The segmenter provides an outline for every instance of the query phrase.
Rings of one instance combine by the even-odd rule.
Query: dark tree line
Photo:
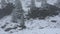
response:
[[[39,7],[39,8],[33,5],[32,9],[31,7],[28,14],[28,18],[31,18],[36,19],[34,18],[44,19],[48,16],[55,16],[59,14],[60,12],[60,8],[55,6],[56,5],[53,5],[46,3],[41,4],[43,5],[43,8]]]
[[[54,16],[59,14],[60,10],[60,8],[57,7],[52,5],[48,4],[48,6],[44,8],[39,8],[35,7],[37,8],[30,10],[31,12],[28,14],[30,18],[43,18],[43,19],[48,16]]]
[[[13,3],[7,3],[6,7],[5,7],[1,9],[0,10],[0,19],[3,18],[3,17],[11,14],[14,8],[14,7]]]

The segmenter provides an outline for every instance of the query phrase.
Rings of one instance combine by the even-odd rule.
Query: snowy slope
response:
[[[0,20],[0,23],[1,25],[0,25],[0,28],[2,31],[0,31],[1,32],[4,31],[4,33],[12,33],[12,34],[17,34],[18,33],[18,34],[21,33],[21,34],[27,34],[30,33],[30,34],[40,34],[41,33],[41,34],[49,34],[50,32],[51,34],[59,34],[60,31],[60,25],[59,25],[60,23],[59,22],[60,22],[60,17],[58,16],[46,18],[45,20],[39,20],[39,19],[35,19],[33,20],[33,19],[27,20],[25,21],[25,24],[27,28],[23,30],[19,30],[19,28],[16,29],[12,29],[10,31],[5,32],[4,30],[8,28],[12,28],[15,27],[15,26],[20,25],[18,23],[13,23],[11,22],[12,17],[11,16],[5,16],[3,19]],[[1,26],[5,25],[6,24],[8,25],[5,28],[1,28]],[[56,20],[56,22],[51,22],[52,20]],[[47,32],[49,32],[47,33]],[[8,23],[8,24],[7,23]],[[59,23],[59,24],[58,24]],[[3,33],[2,33],[3,34]]]
[[[18,32],[12,33],[15,34],[60,34],[60,29],[38,29],[28,30],[29,29]]]
[[[25,24],[27,28],[23,30],[19,30],[19,27],[15,29],[11,29],[11,30],[6,32],[5,30],[8,28],[12,28],[17,26],[18,24],[19,26],[19,23],[15,23],[11,22],[12,16],[10,15],[8,16],[6,16],[0,20],[0,34],[60,34],[60,16],[59,15],[52,17],[46,18],[45,20],[35,19],[26,20],[25,23]],[[28,11],[29,7],[26,6],[30,5],[30,0],[22,0],[23,9],[26,11]],[[52,0],[54,1],[51,0],[49,1],[48,2],[48,3],[54,5],[54,4],[56,1],[57,0]],[[36,2],[36,6],[39,7],[41,6],[41,3],[40,2]],[[6,26],[4,27],[2,29],[2,26]]]

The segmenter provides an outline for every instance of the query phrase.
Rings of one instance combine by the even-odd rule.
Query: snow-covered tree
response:
[[[15,9],[13,11],[13,22],[16,22],[20,24],[20,27],[22,27],[22,30],[25,26],[24,17],[24,12],[22,8],[22,4],[20,0],[15,0]]]

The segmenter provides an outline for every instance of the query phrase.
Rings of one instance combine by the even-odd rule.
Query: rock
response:
[[[50,21],[56,23],[58,21],[54,20],[52,20]]]

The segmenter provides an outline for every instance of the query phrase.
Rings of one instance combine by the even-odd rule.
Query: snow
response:
[[[35,2],[36,6],[37,7],[41,7],[41,2]]]
[[[0,27],[4,25],[5,24],[7,23],[5,22],[9,23],[4,29],[0,28],[0,30],[1,34],[8,34],[8,33],[11,34],[60,34],[60,25],[56,23],[59,23],[60,21],[59,17],[60,19],[59,15],[58,15],[54,17],[50,17],[45,19],[46,20],[41,20],[37,18],[38,19],[34,19],[26,20],[25,24],[27,28],[22,30],[19,30],[19,28],[10,30],[10,31],[7,32],[3,31],[7,28],[12,28],[16,26],[16,25],[20,25],[17,23],[12,23],[11,20],[12,16],[10,15],[8,16],[6,16],[0,20],[0,25],[1,23]],[[58,22],[55,23],[50,21],[52,20],[56,20]],[[12,25],[12,26],[11,27],[11,25]],[[2,32],[3,32],[4,33],[2,33]]]
[[[44,20],[38,20],[40,19],[32,20],[34,19],[27,21],[26,23],[26,27],[29,28],[37,28],[44,27],[48,26],[48,22]]]
[[[0,28],[0,34],[8,34],[8,33],[4,31]]]
[[[1,29],[0,30],[0,34],[60,34],[60,29],[56,28],[55,29],[53,28],[49,29],[35,29],[31,30],[27,29],[23,30],[17,32],[11,33],[6,32]]]
[[[15,34],[60,34],[60,29],[37,29],[29,30],[28,29],[18,32],[12,33]]]
[[[13,22],[11,22],[12,16],[10,15],[9,16],[6,16],[0,20],[0,34],[60,34],[60,16],[58,15],[53,17],[49,17],[49,18],[48,17],[46,19],[43,20],[40,20],[40,19],[30,19],[30,20],[27,20],[25,21],[25,24],[27,28],[22,30],[19,30],[20,29],[19,27],[17,29],[13,29],[9,31],[8,32],[4,31],[5,29],[7,29],[7,28],[12,28],[20,24],[19,23],[13,23]],[[22,6],[23,6],[23,8],[25,11],[28,11],[29,7],[26,6],[30,5],[30,0],[22,0]],[[53,0],[53,1],[52,0],[47,1],[48,3],[53,5],[57,0]],[[40,7],[41,6],[41,3],[40,2],[37,2],[35,3],[37,7]],[[1,26],[5,25],[6,24],[8,25],[5,28],[1,28]],[[53,20],[57,22],[51,22]],[[7,23],[8,23],[8,24]]]
[[[54,5],[54,2],[55,4],[57,0],[47,0],[47,3]]]

